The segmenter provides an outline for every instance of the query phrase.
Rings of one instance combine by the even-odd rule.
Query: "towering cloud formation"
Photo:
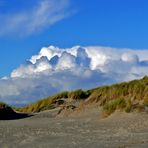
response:
[[[30,60],[13,71],[10,78],[0,79],[0,99],[11,104],[25,104],[47,96],[60,91],[76,89],[80,88],[87,89],[98,86],[108,84],[140,78],[148,74],[148,50],[138,50],[124,49],[120,49],[105,47],[84,47],[76,46],[72,48],[66,49],[62,49],[52,46],[47,47],[49,48],[44,47],[37,55],[32,56]]]

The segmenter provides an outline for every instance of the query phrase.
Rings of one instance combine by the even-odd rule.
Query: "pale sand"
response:
[[[148,148],[148,114],[144,113],[129,113],[131,114],[117,112],[106,119],[102,119],[99,112],[95,108],[90,110],[86,110],[81,113],[75,113],[69,117],[54,117],[58,110],[52,111],[46,111],[35,115],[31,117],[17,120],[0,121],[0,148],[18,148],[16,147],[25,148],[129,148]]]

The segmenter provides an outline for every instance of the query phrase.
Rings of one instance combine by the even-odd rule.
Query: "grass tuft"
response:
[[[106,115],[110,115],[112,113],[116,110],[118,110],[116,109],[120,110],[126,107],[126,102],[122,97],[121,99],[117,99],[109,101],[109,102],[104,105],[103,109]]]
[[[68,93],[68,98],[70,98],[74,100],[78,100],[85,99],[88,97],[89,93],[84,91],[80,89],[73,91]]]

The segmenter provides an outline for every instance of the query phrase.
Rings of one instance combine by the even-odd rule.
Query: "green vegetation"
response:
[[[55,102],[61,99],[81,100],[85,100],[85,104],[98,103],[100,107],[101,105],[103,108],[103,110],[106,115],[110,115],[112,113],[116,110],[122,110],[120,111],[130,112],[137,109],[138,110],[143,110],[145,106],[148,106],[148,78],[146,75],[143,79],[139,80],[135,80],[118,84],[116,84],[109,86],[105,86],[85,91],[84,91],[80,89],[75,91],[67,92],[63,92],[39,101],[19,109],[17,110],[24,112],[39,112],[45,110],[52,109],[56,107]]]
[[[12,108],[6,104],[2,102],[0,102],[0,111],[12,111]]]
[[[51,96],[47,98],[43,99],[31,104],[21,108],[19,108],[16,110],[23,112],[40,112],[46,110],[52,109],[56,108],[54,106],[54,102],[59,99],[64,98],[68,98],[68,93],[66,90],[65,92],[59,93],[53,96]]]
[[[6,104],[2,102],[0,102],[0,119],[3,118],[4,118],[14,113],[14,112],[11,107]]]
[[[97,103],[98,102],[100,106],[103,106],[104,112],[109,115],[118,109],[123,110],[124,110],[127,112],[129,112],[133,110],[143,110],[144,106],[148,106],[148,77],[144,77],[143,79],[139,80],[135,80],[128,82],[121,83],[119,84],[115,84],[111,86],[107,86],[101,87],[95,90],[90,96],[88,100],[88,103],[95,102]],[[118,99],[121,98],[123,99]]]
[[[82,98],[82,100],[86,99],[89,95],[89,92],[86,92],[80,89],[79,89],[75,91],[73,91],[68,93],[68,98],[70,98],[74,100],[81,100]]]
[[[17,108],[16,110],[23,112],[38,112],[46,110],[53,109],[55,108],[55,103],[58,99],[59,100],[63,98],[65,99],[69,98],[73,100],[85,99],[89,96],[89,92],[86,92],[80,89],[75,91],[69,92],[67,92],[67,91],[59,93],[53,96],[51,96],[47,98],[43,99],[39,101],[26,106],[22,108]]]
[[[125,100],[122,98],[120,99],[118,99],[112,100],[105,104],[104,107],[103,106],[105,116],[107,116],[114,112],[115,110],[119,109],[120,110],[124,110],[122,109],[126,108],[127,105]]]

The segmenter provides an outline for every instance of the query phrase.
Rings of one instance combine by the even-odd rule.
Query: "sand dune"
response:
[[[102,119],[98,110],[97,109],[85,110],[81,111],[81,113],[76,112],[71,115],[67,117],[55,117],[58,111],[58,109],[50,111],[46,111],[39,113],[27,118],[16,120],[0,120],[0,147],[14,148],[18,147],[25,148],[48,148],[46,147],[53,148],[87,148],[85,147],[92,148],[148,148],[148,115],[145,113],[133,113],[129,114],[116,112],[108,118]]]

